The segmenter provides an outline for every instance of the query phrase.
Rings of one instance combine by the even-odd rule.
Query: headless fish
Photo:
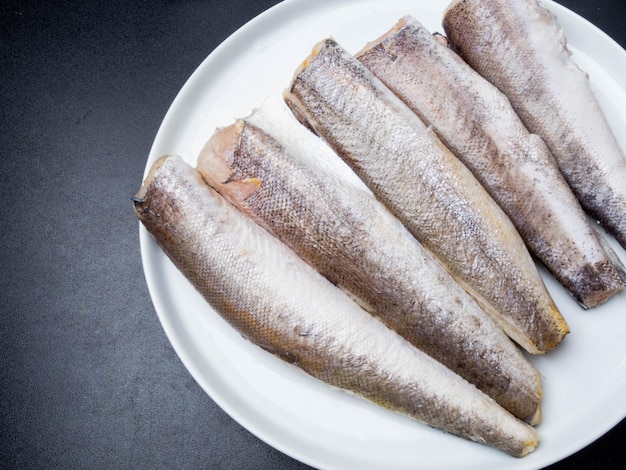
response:
[[[452,47],[476,70],[505,94],[528,129],[542,137],[557,161],[561,171],[585,210],[596,219],[626,248],[626,159],[591,89],[587,74],[580,69],[572,59],[564,33],[555,16],[535,0],[456,0],[451,3],[445,13],[443,25]]]
[[[289,89],[285,94],[285,100],[298,118],[326,140],[416,238],[439,259],[452,275],[502,327],[509,336],[531,353],[543,353],[555,347],[570,330],[551,298],[523,241],[509,219],[467,168],[447,149],[430,129],[396,96],[357,60],[330,38],[317,44],[310,56],[296,73]]]
[[[392,30],[357,54],[357,58],[429,125],[453,153],[465,163],[511,219],[530,250],[569,291],[584,308],[593,307],[604,302],[625,287],[620,272],[613,262],[616,253],[608,253],[561,173],[551,153],[541,138],[528,132],[504,95],[475,71],[454,52],[413,18],[405,17]]]
[[[179,157],[165,156],[155,162],[134,201],[134,212],[168,257],[221,316],[245,337],[262,348],[297,366],[309,374],[333,386],[348,390],[384,407],[410,416],[429,425],[472,440],[482,442],[515,456],[523,456],[536,448],[538,438],[535,429],[515,418],[489,397],[436,361],[424,354],[364,310],[277,239],[232,206],[207,185],[196,171]]]
[[[212,136],[198,158],[197,168],[208,183],[233,204],[289,246],[301,257],[407,340],[475,385],[516,416],[534,425],[539,423],[542,392],[540,375],[498,326],[449,275],[440,264],[376,198],[352,170],[320,139],[299,123],[280,97],[272,97],[249,117],[219,131]]]

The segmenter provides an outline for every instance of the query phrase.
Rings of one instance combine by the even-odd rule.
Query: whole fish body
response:
[[[572,59],[564,33],[555,16],[535,0],[456,0],[450,4],[444,15],[443,27],[454,49],[476,70],[505,94],[528,129],[542,137],[557,161],[561,171],[585,210],[596,219],[626,248],[626,159],[592,91],[587,74],[580,69]]]
[[[297,117],[325,139],[416,238],[442,262],[460,284],[474,296],[484,310],[493,316],[509,336],[531,353],[542,353],[554,348],[569,331],[565,321],[552,300],[522,239],[509,219],[471,173],[411,110],[356,59],[330,38],[319,43],[297,72],[285,96],[286,101]]]
[[[540,421],[542,392],[540,375],[498,326],[451,277],[440,264],[376,198],[352,170],[320,139],[299,123],[280,97],[271,97],[249,117],[219,131],[212,136],[198,158],[197,168],[208,183],[228,200],[288,245],[303,259],[407,340],[482,390],[517,417],[534,425]]]
[[[232,206],[207,185],[196,171],[179,157],[166,156],[155,162],[134,201],[135,213],[166,254],[217,312],[244,336],[261,347],[333,386],[348,390],[382,406],[408,415],[427,424],[470,439],[488,444],[517,457],[534,450],[538,439],[535,429],[515,418],[489,397],[436,361],[424,354],[364,310],[277,239]]]
[[[429,125],[453,153],[464,162],[508,215],[531,251],[585,308],[596,306],[623,289],[624,284],[619,271],[612,260],[616,255],[607,251],[561,173],[551,153],[541,138],[528,132],[505,96],[494,86],[475,71],[454,52],[412,17],[405,17],[385,35],[356,54],[357,58]]]

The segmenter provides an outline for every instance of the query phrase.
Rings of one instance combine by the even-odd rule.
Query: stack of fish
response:
[[[587,219],[586,210],[626,245],[626,161],[579,70],[571,62],[555,18],[534,0],[455,0],[444,14],[445,37],[432,34],[411,17],[403,18],[391,31],[353,56],[330,38],[319,43],[298,70],[283,97],[271,97],[251,115],[215,132],[201,152],[196,170],[174,155],[157,160],[134,200],[136,214],[170,258],[221,315],[252,342],[320,379],[442,430],[498,448],[514,456],[523,456],[537,447],[542,395],[541,378],[517,345],[531,354],[544,354],[558,345],[570,330],[540,278],[533,254],[586,309],[604,302],[624,287],[624,268]],[[567,107],[571,93],[552,86],[550,76],[581,89],[584,105]],[[601,138],[591,139],[579,129],[582,116]],[[517,38],[540,37],[541,47]],[[528,78],[516,72],[529,69]]]

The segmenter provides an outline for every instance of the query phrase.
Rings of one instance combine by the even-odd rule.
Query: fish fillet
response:
[[[404,17],[392,30],[357,54],[357,58],[429,125],[452,152],[466,164],[510,218],[531,251],[570,292],[584,308],[589,308],[604,302],[625,287],[620,273],[611,260],[615,253],[607,254],[579,203],[561,173],[551,153],[541,138],[528,132],[504,95],[412,17]]]
[[[486,443],[515,456],[522,456],[536,448],[538,438],[535,429],[515,418],[486,395],[428,356],[422,353],[365,311],[279,241],[232,206],[205,184],[198,173],[179,157],[166,156],[155,162],[134,201],[134,208],[138,217],[166,254],[221,316],[252,342],[333,386],[352,391],[384,407],[404,413],[430,425],[473,440]]]
[[[457,0],[450,4],[444,16],[443,26],[454,49],[476,70],[505,94],[528,129],[542,137],[557,161],[561,171],[585,210],[596,219],[626,248],[626,159],[591,89],[587,74],[580,69],[572,59],[564,33],[555,16],[535,0]]]
[[[364,307],[413,344],[475,385],[520,419],[536,424],[540,421],[541,379],[536,370],[498,326],[449,275],[440,264],[376,198],[352,170],[320,139],[299,123],[279,96],[270,98],[249,117],[221,130],[212,136],[198,158],[197,167],[205,180],[229,201],[269,230],[333,283],[346,291]]]
[[[554,348],[570,330],[550,296],[523,241],[511,222],[472,174],[416,115],[358,61],[330,38],[317,44],[310,56],[296,73],[285,99],[297,117],[325,139],[371,189],[376,196],[400,219],[413,235],[443,263],[457,281],[474,296],[484,310],[493,316],[510,337],[531,353],[542,353]]]

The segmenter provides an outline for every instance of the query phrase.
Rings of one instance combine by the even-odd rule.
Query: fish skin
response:
[[[517,419],[476,388],[414,347],[361,308],[283,244],[228,203],[206,184],[192,167],[176,156],[164,156],[154,163],[141,189],[133,200],[135,213],[168,257],[221,316],[250,341],[331,385],[351,391],[379,405],[408,415],[431,426],[498,448],[512,455],[521,457],[536,448],[538,437],[535,429]]]
[[[587,216],[562,175],[551,153],[541,138],[528,132],[504,95],[412,17],[405,17],[384,36],[356,54],[357,58],[429,125],[452,152],[465,163],[511,219],[531,251],[584,308],[591,308],[604,302],[623,289],[624,283],[618,270],[607,253],[596,232],[589,224]]]
[[[275,235],[334,284],[343,289],[361,305],[410,342],[476,386],[517,417],[533,425],[540,424],[542,389],[539,373],[497,325],[450,276],[441,265],[375,197],[367,187],[323,141],[300,125],[280,97],[271,97],[249,117],[215,133],[199,155],[197,168],[207,183],[237,207]]]
[[[555,16],[535,0],[463,0],[451,2],[444,15],[443,26],[453,48],[476,70],[496,86],[505,94],[528,129],[542,137],[557,161],[561,171],[585,210],[596,219],[626,248],[626,158],[591,89],[588,76],[572,59],[565,35]]]
[[[553,349],[570,330],[548,292],[524,243],[509,219],[471,173],[417,116],[359,62],[331,38],[317,44],[296,74],[284,98],[296,116],[323,137],[418,240],[437,257],[459,283],[473,295],[483,309],[492,315],[509,336],[530,353],[539,354]]]

